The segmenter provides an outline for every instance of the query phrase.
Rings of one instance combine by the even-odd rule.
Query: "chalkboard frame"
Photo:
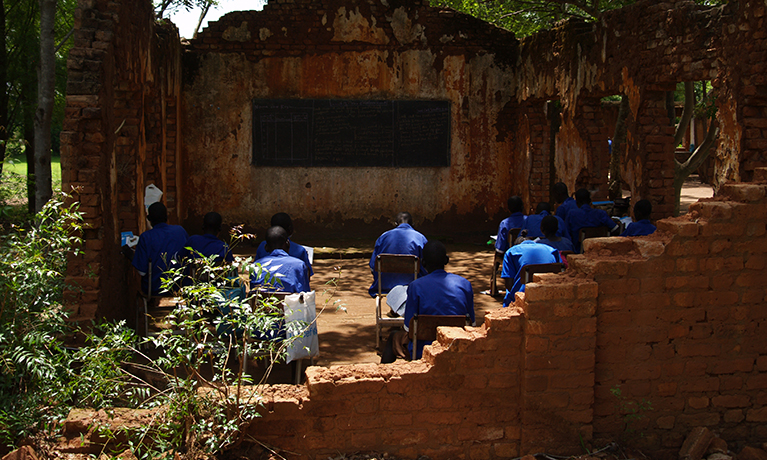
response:
[[[452,120],[450,100],[362,100],[340,99],[252,99],[253,128],[252,165],[286,167],[450,167]]]

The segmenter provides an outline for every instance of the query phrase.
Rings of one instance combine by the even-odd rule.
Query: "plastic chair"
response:
[[[490,283],[490,295],[494,297],[498,294],[497,281],[499,271],[502,265],[505,252],[502,252],[495,249],[493,264]],[[521,228],[513,228],[509,230],[507,239],[509,248],[511,247],[521,231]]]
[[[417,350],[417,340],[432,342],[437,339],[437,328],[442,326],[451,327],[463,327],[470,324],[470,319],[469,315],[415,315],[410,322],[408,334],[410,341],[413,343],[411,360],[416,360]]]
[[[378,281],[378,292],[375,298],[376,306],[376,350],[380,345],[381,330],[385,327],[400,327],[404,325],[404,319],[400,317],[396,318],[391,318],[383,315],[382,308],[382,304],[386,294],[382,290],[382,277],[383,273],[395,273],[412,274],[416,280],[420,269],[420,261],[418,257],[414,255],[388,254],[381,254],[377,256],[375,264]]]

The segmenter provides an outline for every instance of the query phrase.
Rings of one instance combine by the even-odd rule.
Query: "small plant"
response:
[[[611,394],[616,398],[616,408],[622,416],[624,427],[624,436],[630,437],[635,436],[643,437],[642,433],[637,433],[635,427],[638,423],[646,417],[646,412],[653,410],[651,402],[643,397],[641,401],[630,400],[622,395],[622,391],[619,385],[616,385],[610,389]]]

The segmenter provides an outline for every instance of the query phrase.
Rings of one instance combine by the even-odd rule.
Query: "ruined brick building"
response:
[[[84,255],[71,260],[68,276],[84,288],[72,298],[77,317],[123,316],[132,308],[125,279],[130,268],[119,260],[120,231],[144,231],[143,188],[152,182],[163,190],[172,221],[194,228],[206,212],[218,209],[226,220],[262,228],[275,210],[288,210],[307,232],[377,235],[392,214],[405,208],[414,214],[421,229],[443,233],[492,229],[502,214],[507,196],[518,193],[529,203],[547,200],[552,182],[604,189],[607,181],[609,128],[599,102],[603,96],[626,94],[630,99],[627,145],[622,155],[622,174],[634,196],[652,200],[656,219],[672,214],[673,132],[665,107],[665,93],[679,82],[710,80],[716,89],[720,130],[712,176],[716,189],[729,181],[751,181],[757,167],[767,166],[767,40],[764,1],[737,1],[714,9],[686,1],[664,2],[646,1],[604,14],[596,23],[572,21],[523,40],[472,17],[410,0],[273,0],[260,12],[232,12],[209,26],[191,43],[181,43],[174,26],[155,22],[150,0],[80,0],[69,66],[67,116],[62,134],[63,187],[77,186],[87,224]],[[432,121],[436,148],[424,162],[391,158],[384,145],[407,146],[407,134],[397,120],[387,122],[388,138],[368,140],[373,159],[346,158],[334,163],[333,152],[347,152],[343,131],[327,150],[311,147],[312,160],[269,157],[269,120],[283,121],[284,112],[272,108],[292,105],[293,101],[312,101],[318,108],[330,100],[359,108],[353,113],[413,120],[413,107],[441,115]],[[600,355],[600,324],[610,316],[601,300],[599,272],[583,270],[594,281],[575,300],[589,299],[579,345],[587,354],[579,364],[596,370],[573,391],[557,391],[541,400],[522,397],[543,380],[526,371],[529,355],[516,355],[504,364],[516,368],[512,393],[521,395],[508,410],[524,418],[575,405],[564,419],[565,431],[591,437],[593,432],[609,432],[610,412],[604,393],[616,377],[600,371],[611,358]],[[715,418],[738,426],[745,418],[747,435],[755,437],[766,406],[764,387],[765,357],[751,349],[744,362],[726,372],[696,368],[708,386],[696,388],[694,398],[726,397]],[[472,458],[508,457],[535,447],[519,426],[495,416]],[[764,263],[752,262],[745,249],[729,257],[734,242],[684,243],[722,254],[723,262],[711,262],[716,270],[748,271],[747,280],[764,275]],[[731,301],[764,309],[763,289],[744,284],[724,297],[737,324],[723,333],[750,331],[756,312],[738,310]],[[695,323],[711,321],[712,298],[681,296],[679,328],[698,331]],[[671,405],[664,418],[652,419],[656,448],[674,446],[686,428],[673,413],[687,409]],[[682,385],[674,374],[662,388],[650,384],[658,366],[645,370],[631,397],[650,391],[676,396]],[[759,211],[748,236],[757,248],[764,247],[764,213]],[[291,127],[326,122],[313,107],[292,118]],[[754,392],[746,402],[758,412],[746,412],[728,395],[745,387]],[[487,340],[500,331],[519,327],[490,320]],[[684,225],[675,239],[710,234]],[[384,441],[366,431],[357,437],[366,446]],[[678,298],[680,286],[666,286],[663,295]],[[733,354],[741,338],[719,344]],[[318,448],[332,449],[331,436],[317,441]],[[697,414],[714,407],[696,398]],[[544,343],[526,338],[523,351]],[[764,202],[750,198],[752,211],[764,208]],[[704,273],[710,265],[696,261],[693,269]],[[715,289],[713,275],[703,274],[709,289]],[[450,446],[469,456],[474,447]],[[655,346],[633,336],[654,354]],[[536,323],[529,317],[520,328]]]

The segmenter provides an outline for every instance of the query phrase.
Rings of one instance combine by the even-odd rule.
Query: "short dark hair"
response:
[[[286,213],[281,212],[274,214],[271,218],[270,225],[273,227],[277,226],[283,228],[287,232],[289,237],[293,232],[293,225],[291,217]]]
[[[209,212],[204,216],[203,221],[203,230],[208,231],[217,232],[221,230],[222,222],[222,217],[219,213],[215,212]]]
[[[551,213],[551,205],[547,202],[540,202],[536,207],[536,214],[540,214],[544,211]]]
[[[160,202],[156,202],[149,206],[148,211],[148,218],[150,222],[153,226],[159,223],[163,223],[167,222],[168,217],[167,213],[167,209],[164,204]]]
[[[635,220],[641,220],[648,219],[652,213],[652,205],[650,201],[646,199],[642,199],[637,202],[634,206],[634,216]]]
[[[266,242],[267,249],[271,252],[277,249],[282,249],[288,241],[288,236],[287,232],[283,227],[279,226],[271,226],[266,232],[265,238]]]
[[[562,182],[557,182],[552,189],[554,196],[555,201],[558,203],[562,203],[569,195],[567,185]]]
[[[585,204],[591,203],[591,194],[586,188],[580,188],[575,193],[575,199],[578,206]]]
[[[430,269],[435,270],[444,268],[448,261],[445,245],[437,240],[427,241],[422,251],[423,257],[423,265]]]
[[[507,201],[507,207],[511,213],[523,212],[524,206],[522,198],[518,196],[511,196]]]
[[[546,236],[552,236],[556,234],[559,229],[558,219],[554,216],[549,215],[544,217],[541,222],[541,229],[542,233]]]
[[[395,223],[398,225],[405,223],[411,225],[412,225],[412,217],[410,213],[408,212],[399,212],[395,218]]]

